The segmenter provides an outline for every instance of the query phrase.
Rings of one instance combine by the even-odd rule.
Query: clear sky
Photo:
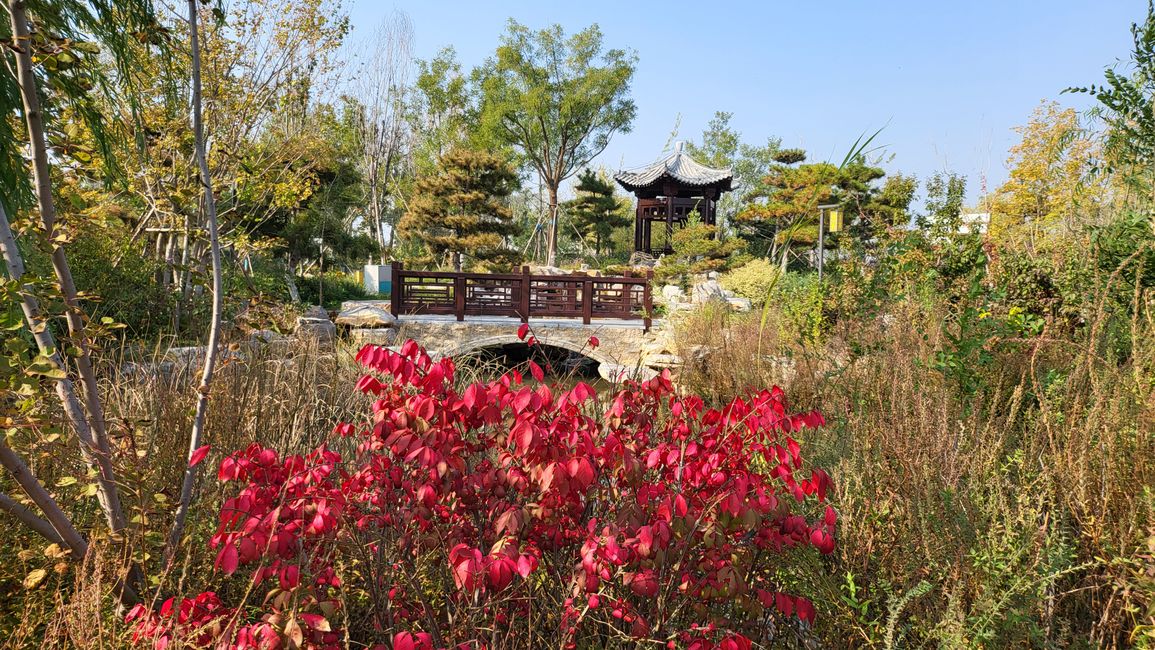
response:
[[[1104,67],[1127,57],[1131,43],[1129,24],[1145,16],[1146,0],[924,0],[727,2],[723,1],[575,0],[565,1],[349,0],[355,40],[368,37],[393,8],[406,12],[414,23],[416,57],[429,59],[441,46],[454,45],[466,70],[492,54],[510,16],[533,29],[559,22],[570,33],[596,22],[604,33],[606,46],[634,49],[640,57],[631,92],[639,110],[631,133],[617,135],[595,164],[615,169],[645,164],[656,158],[681,114],[680,137],[697,140],[715,110],[729,111],[745,142],[760,143],[770,136],[781,137],[784,146],[806,148],[812,160],[840,161],[859,134],[886,127],[877,140],[893,157],[883,166],[924,178],[937,171],[951,170],[967,176],[972,201],[985,186],[992,191],[1006,176],[1007,150],[1018,140],[1012,128],[1023,123],[1042,99],[1053,99],[1080,109],[1090,105],[1084,96],[1059,95],[1065,87],[1099,82]]]

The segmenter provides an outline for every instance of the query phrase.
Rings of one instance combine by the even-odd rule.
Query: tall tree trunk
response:
[[[191,259],[190,255],[192,238],[191,231],[191,215],[186,213],[184,223],[180,267],[177,274],[177,282],[179,289],[173,307],[173,335],[179,338],[182,322],[182,311],[187,298],[190,278],[189,264]]]
[[[374,155],[369,162],[366,178],[368,185],[370,219],[374,228],[374,238],[378,245],[378,261],[383,261],[385,238],[382,226],[383,222],[379,182],[380,183],[379,163]],[[372,137],[376,138],[376,127],[373,128]]]
[[[549,206],[550,222],[548,235],[547,252],[547,260],[546,264],[549,268],[556,266],[556,261],[558,241],[558,186],[551,181],[548,187],[549,195]]]
[[[170,290],[176,273],[175,260],[175,256],[176,236],[175,232],[166,232],[167,242],[165,246],[164,273],[164,277],[162,283],[162,289],[167,294]]]
[[[74,414],[69,417],[78,430],[87,459],[98,472],[98,494],[109,528],[118,537],[125,527],[125,519],[114,480],[103,410],[90,354],[90,349],[78,302],[76,286],[63,248],[54,244],[51,260],[65,306],[65,316],[73,343],[78,350],[76,365],[81,380],[88,417],[86,422],[82,414]],[[17,70],[33,164],[33,177],[42,228],[49,241],[54,242],[56,214],[49,167],[49,158],[31,51],[31,37],[24,0],[7,0],[15,47]],[[60,394],[65,402],[76,396],[69,383],[68,395]]]
[[[394,115],[394,127],[390,136],[383,174],[383,178],[378,181],[384,188],[380,191],[382,204],[384,197],[389,196],[389,180],[391,176],[391,171],[399,138],[401,120]],[[387,249],[391,252],[395,239],[396,223],[392,223],[390,227]],[[386,260],[383,256],[379,262],[384,265]],[[381,221],[383,225],[385,220],[382,216]]]
[[[188,0],[188,20],[190,35],[191,65],[191,109],[195,151],[203,194],[203,203],[209,235],[212,269],[212,311],[208,344],[205,356],[192,430],[189,439],[188,453],[190,461],[192,456],[201,446],[209,399],[209,393],[217,359],[222,311],[223,288],[221,274],[221,252],[218,234],[217,214],[205,144],[201,100],[201,64],[198,28],[197,0]],[[185,468],[178,507],[168,539],[166,553],[170,565],[181,540],[197,471],[191,461]]]

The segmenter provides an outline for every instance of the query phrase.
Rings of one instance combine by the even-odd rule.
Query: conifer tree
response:
[[[602,254],[604,244],[609,244],[611,235],[615,229],[630,225],[630,215],[624,210],[622,201],[614,195],[614,187],[610,181],[588,168],[580,174],[575,189],[577,197],[566,204],[567,213],[571,218],[575,227],[587,241],[593,240],[595,254]]]
[[[398,226],[402,234],[417,239],[438,259],[451,254],[454,271],[462,271],[464,255],[495,265],[510,265],[517,261],[518,254],[506,245],[506,238],[519,230],[508,203],[508,198],[518,185],[518,176],[507,162],[489,153],[457,148],[440,157],[437,170],[419,179],[409,209]]]

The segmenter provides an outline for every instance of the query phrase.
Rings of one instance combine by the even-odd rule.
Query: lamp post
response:
[[[318,245],[319,251],[319,276],[318,299],[318,304],[323,307],[323,292],[324,270],[323,266],[324,262],[324,252],[323,237],[317,237],[313,239],[314,243]]]
[[[833,210],[840,206],[837,204],[826,204],[817,206],[820,211],[820,216],[818,232],[818,278],[821,283],[823,277],[824,259],[824,244],[825,218],[827,210]]]

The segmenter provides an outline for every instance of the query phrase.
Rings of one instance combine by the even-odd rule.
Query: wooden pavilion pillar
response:
[[[715,192],[714,188],[707,188],[704,192],[704,197],[703,201],[704,205],[703,216],[703,222],[709,225],[715,225],[716,217],[714,206],[714,200]]]
[[[649,247],[644,245],[643,234],[643,208],[641,199],[638,199],[635,214],[635,251],[639,252],[644,251]]]
[[[666,196],[666,232],[664,250],[666,252],[672,252],[672,243],[674,212],[674,197],[676,190],[672,184],[666,183],[664,187],[664,192]]]

